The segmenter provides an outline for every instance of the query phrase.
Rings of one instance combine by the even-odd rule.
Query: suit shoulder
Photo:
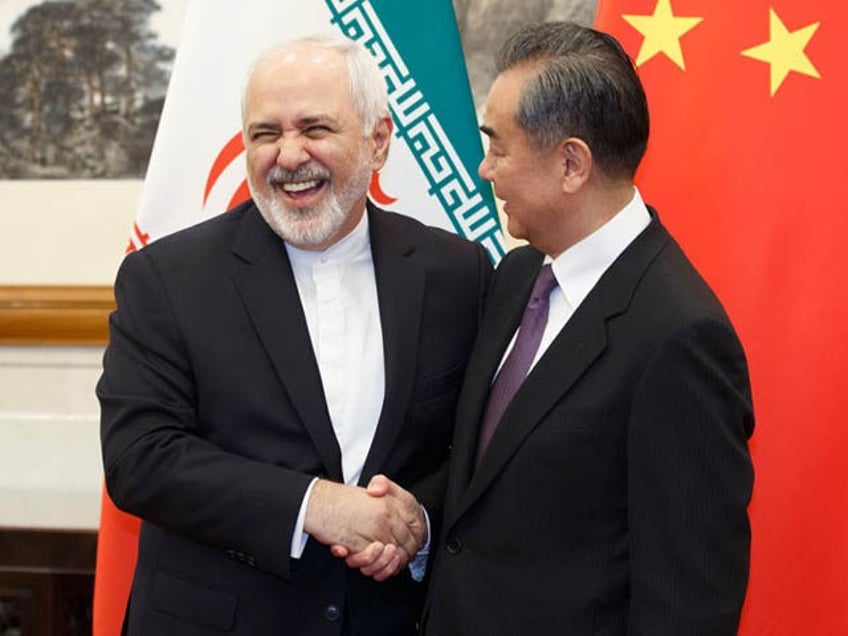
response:
[[[248,202],[233,209],[158,239],[137,252],[130,253],[125,258],[118,272],[119,277],[127,268],[135,269],[143,262],[147,262],[153,269],[170,278],[189,278],[203,272],[217,271],[226,266],[236,237],[246,215],[251,213],[252,204]]]
[[[170,255],[179,255],[182,259],[187,254],[194,254],[219,247],[224,245],[228,249],[238,228],[245,216],[253,207],[252,202],[248,201],[230,210],[158,239],[144,248],[144,252],[155,258],[166,258]]]
[[[626,314],[639,317],[640,331],[651,337],[679,335],[699,330],[706,325],[720,325],[722,329],[734,333],[733,325],[723,305],[715,292],[671,235],[664,230],[666,236],[661,247],[637,278],[628,304],[630,309]],[[621,268],[613,266],[621,276]]]
[[[412,239],[422,245],[436,247],[474,250],[479,249],[478,244],[454,233],[434,226],[429,226],[414,218],[397,212],[382,210],[378,210],[378,214],[382,215],[383,220],[398,233]]]
[[[715,292],[673,237],[669,236],[670,239],[665,249],[661,252],[656,260],[652,273],[656,275],[666,288],[667,297],[666,302],[672,302],[676,299],[707,311],[725,315],[723,305]]]
[[[544,259],[544,254],[529,245],[525,245],[511,249],[498,264],[498,270],[502,270],[507,271],[516,268],[522,268],[534,265]]]

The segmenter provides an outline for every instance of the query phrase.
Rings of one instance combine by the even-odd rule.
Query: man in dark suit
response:
[[[503,201],[510,231],[531,244],[511,252],[496,270],[481,328],[460,397],[444,518],[425,613],[426,635],[520,634],[717,636],[736,632],[747,583],[750,537],[747,509],[754,475],[746,443],[754,425],[745,354],[720,303],[631,183],[646,146],[649,126],[646,98],[631,62],[613,37],[569,23],[524,26],[506,42],[498,61],[499,74],[490,91],[483,130],[491,142],[479,171]]]
[[[483,248],[365,202],[370,177],[385,161],[392,129],[384,81],[367,50],[346,40],[306,37],[269,53],[253,67],[244,96],[244,132],[252,202],[153,244],[124,260],[115,285],[118,308],[110,320],[110,339],[97,392],[102,406],[102,443],[107,488],[117,506],[142,518],[138,560],[125,627],[130,635],[384,634],[390,636],[415,633],[423,597],[419,552],[440,515],[456,399],[478,323],[491,268]],[[359,572],[331,554],[330,545],[339,553],[374,554]]]

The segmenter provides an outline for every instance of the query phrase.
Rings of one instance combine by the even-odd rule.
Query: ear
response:
[[[372,134],[372,139],[374,143],[374,147],[372,157],[372,167],[374,171],[379,171],[386,162],[393,128],[393,122],[391,116],[387,116],[380,119],[376,125]]]
[[[574,137],[570,137],[561,142],[557,148],[562,168],[562,188],[564,193],[571,194],[577,192],[590,177],[593,166],[593,159],[590,147],[581,139]]]

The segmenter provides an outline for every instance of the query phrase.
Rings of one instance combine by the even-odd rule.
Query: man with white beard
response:
[[[439,520],[455,401],[477,327],[491,268],[483,248],[367,202],[371,174],[385,163],[392,131],[384,81],[367,50],[346,40],[312,36],[291,42],[264,55],[252,69],[243,98],[243,127],[252,200],[212,220],[161,240],[126,258],[115,284],[118,308],[110,320],[110,341],[98,390],[102,408],[102,439],[107,488],[117,506],[143,519],[138,561],[125,626],[130,634],[174,633],[287,634],[414,634],[423,598],[427,546]]]

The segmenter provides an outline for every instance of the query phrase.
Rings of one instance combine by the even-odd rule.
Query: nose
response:
[[[488,153],[486,153],[478,167],[478,173],[483,180],[489,181],[493,181],[492,162],[490,158]]]
[[[310,160],[310,156],[302,139],[282,136],[278,142],[278,149],[276,163],[285,170],[292,170],[302,165]]]

